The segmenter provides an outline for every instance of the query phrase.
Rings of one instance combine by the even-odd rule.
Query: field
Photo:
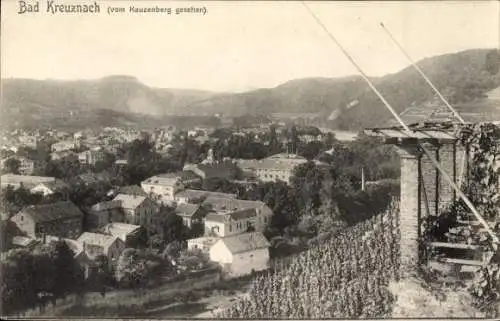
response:
[[[399,268],[397,216],[399,205],[395,201],[387,211],[342,232],[331,240],[298,255],[276,263],[269,273],[256,278],[248,295],[238,300],[233,306],[218,313],[216,318],[365,318],[390,317],[394,298],[388,288],[391,281],[397,279]]]

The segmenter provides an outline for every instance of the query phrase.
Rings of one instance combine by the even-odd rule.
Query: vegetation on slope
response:
[[[217,94],[203,91],[151,88],[128,76],[114,76],[92,81],[42,81],[22,79],[3,79],[2,98],[2,117],[10,120],[6,123],[22,122],[27,117],[35,125],[37,120],[57,117],[72,112],[81,114],[92,113],[99,109],[109,109],[122,113],[138,113],[157,116],[174,115],[213,115],[217,113],[234,116],[294,112],[302,112],[317,113],[323,125],[333,126],[342,129],[357,129],[378,125],[391,118],[390,114],[362,79],[357,76],[341,78],[313,78],[293,80],[271,89],[262,89],[241,93]],[[424,59],[418,64],[441,91],[445,93],[452,103],[461,103],[480,97],[483,93],[500,85],[499,69],[500,57],[498,50],[476,49]],[[382,93],[399,113],[412,106],[420,106],[434,97],[433,91],[411,66],[402,71],[373,80]],[[331,122],[325,121],[328,115],[338,110],[339,117]],[[80,117],[80,121],[91,125],[93,117]],[[347,105],[354,101],[358,101],[354,107],[348,109]]]

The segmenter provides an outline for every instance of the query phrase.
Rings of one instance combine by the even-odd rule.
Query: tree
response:
[[[163,253],[163,256],[166,258],[173,259],[177,259],[180,255],[182,249],[182,245],[180,241],[173,241],[167,245]]]
[[[128,248],[123,251],[118,260],[116,271],[116,277],[117,281],[123,285],[128,287],[132,287],[136,288],[141,286],[145,279],[147,275],[147,268],[145,259],[141,257],[139,250],[133,249]]]
[[[20,161],[14,158],[10,158],[6,160],[4,164],[4,168],[7,173],[19,174],[19,170],[21,163]]]
[[[95,271],[89,278],[88,282],[93,289],[99,291],[104,298],[106,292],[106,288],[113,285],[114,279],[107,256],[103,255],[100,255],[95,258],[94,263]]]
[[[165,243],[170,243],[176,241],[182,241],[186,240],[189,235],[187,227],[183,223],[183,221],[181,217],[177,215],[173,209],[164,208],[160,210],[165,214],[165,219],[163,223],[163,236]]]

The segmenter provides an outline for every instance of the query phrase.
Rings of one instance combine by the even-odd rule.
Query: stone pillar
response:
[[[420,260],[419,255],[419,240],[421,208],[420,203],[421,202],[419,193],[420,189],[419,185],[420,163],[421,154],[416,146],[399,146],[399,152],[401,165],[400,208],[400,222],[399,222],[401,238],[400,242],[401,264],[402,272],[413,271],[417,268]]]

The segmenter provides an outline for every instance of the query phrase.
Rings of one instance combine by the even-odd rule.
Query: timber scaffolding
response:
[[[496,222],[487,222],[477,217],[478,212],[472,207],[470,216],[457,218],[453,227],[446,231],[447,240],[443,242],[429,241],[425,238],[424,229],[430,215],[438,217],[458,199],[457,191],[444,176],[447,174],[456,187],[462,188],[462,184],[468,184],[471,163],[469,150],[467,146],[463,146],[457,136],[463,124],[449,122],[428,122],[408,125],[410,132],[402,127],[369,128],[364,131],[368,136],[381,138],[385,144],[390,144],[396,146],[401,162],[401,195],[400,209],[401,255],[403,269],[413,269],[418,266],[427,265],[434,269],[452,271],[466,274],[477,271],[481,266],[488,264],[492,256],[491,253],[497,252],[498,233],[493,231]],[[454,231],[459,226],[468,226],[472,233],[489,233],[491,248],[469,242],[452,240]],[[426,149],[433,156],[434,162],[429,156],[422,148]],[[440,168],[436,166],[435,161],[439,162]]]

